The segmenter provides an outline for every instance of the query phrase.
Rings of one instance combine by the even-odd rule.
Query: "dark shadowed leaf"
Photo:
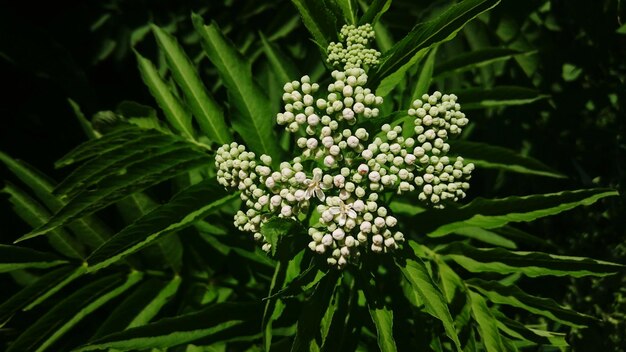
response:
[[[27,310],[31,309],[58,291],[86,271],[84,267],[63,266],[48,273],[42,276],[35,282],[16,293],[0,305],[0,322],[4,322],[12,315],[20,310]]]
[[[558,178],[566,178],[566,176],[544,164],[538,160],[530,157],[521,155],[514,151],[509,149],[484,143],[466,141],[464,140],[454,140],[450,142],[452,154],[462,156],[467,162],[471,162],[480,168],[491,168],[509,171],[519,173]]]
[[[85,317],[112,299],[120,295],[141,279],[142,273],[134,272],[127,277],[118,274],[99,279],[77,290],[68,296],[42,316],[22,333],[10,346],[7,352],[37,351],[37,352],[45,350],[77,324]]]
[[[51,253],[42,252],[27,248],[0,244],[0,273],[8,272],[21,269],[36,268],[41,269],[56,266],[67,263],[69,262]]]
[[[495,281],[487,281],[480,279],[471,279],[466,281],[468,285],[494,303],[499,304],[512,306],[523,309],[534,314],[543,316],[563,324],[575,327],[583,327],[593,322],[594,318],[590,316],[580,313],[560,305],[552,299],[538,297],[528,294],[515,286],[505,286]]]
[[[516,55],[527,55],[531,53],[522,52],[518,50],[507,48],[492,47],[494,48],[486,48],[459,54],[447,60],[436,64],[434,70],[434,76],[441,76],[455,72],[460,72],[490,64],[496,62],[506,60]]]
[[[502,274],[522,273],[530,277],[547,276],[570,276],[574,277],[593,276],[606,276],[625,270],[625,266],[618,264],[582,257],[563,256],[537,252],[510,251],[502,248],[481,249],[457,242],[442,248],[438,252],[447,258],[451,259],[471,272],[492,272]]]
[[[419,24],[413,28],[409,34],[399,42],[392,47],[381,59],[381,64],[370,81],[373,86],[377,86],[380,81],[394,73],[407,69],[406,64],[410,62],[420,51],[431,47],[437,44],[450,40],[455,36],[457,32],[463,28],[465,24],[480,14],[489,10],[498,4],[500,0],[466,0],[450,7],[443,13],[433,20]]]
[[[238,194],[228,194],[219,186],[212,182],[205,181],[183,190],[174,196],[169,202],[158,207],[138,219],[115,235],[87,258],[90,271],[96,271],[114,263],[122,258],[143,248],[159,238],[166,235],[192,225],[196,221],[202,218],[218,208],[236,198]]]
[[[134,349],[163,348],[180,345],[197,340],[209,338],[214,335],[218,335],[228,330],[259,318],[263,307],[258,303],[227,302],[215,304],[196,312],[175,317],[163,319],[147,325],[133,328],[106,336],[76,350],[80,351],[110,349],[129,350]],[[219,341],[212,340],[213,344]]]
[[[458,97],[458,101],[464,110],[485,109],[483,108],[517,105],[522,105],[532,103],[536,101],[548,98],[550,96],[530,88],[514,86],[498,86],[489,89],[477,88],[470,88],[454,92]]]
[[[477,198],[470,203],[459,208],[448,207],[442,210],[433,209],[420,213],[413,217],[414,221],[420,224],[420,230],[432,237],[439,237],[454,232],[457,228],[470,227],[476,227],[488,229],[498,228],[512,222],[528,222],[543,217],[557,214],[582,205],[590,205],[603,198],[618,195],[617,191],[610,189],[589,189],[587,190],[565,191],[556,193],[533,195],[520,197],[516,196],[498,199],[489,199]]]

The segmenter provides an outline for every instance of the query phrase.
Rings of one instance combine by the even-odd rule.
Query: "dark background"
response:
[[[498,112],[474,131],[473,140],[524,150],[570,178],[556,181],[543,178],[478,171],[469,196],[497,197],[593,187],[611,187],[620,190],[621,196],[605,200],[591,207],[577,209],[565,215],[542,220],[522,227],[549,240],[558,252],[626,263],[626,190],[626,129],[624,109],[626,102],[626,36],[615,31],[625,22],[624,4],[615,0],[593,1],[524,1],[504,0],[489,16],[495,33],[500,19],[509,19],[530,33],[528,44],[537,50],[538,66],[533,77],[525,77],[517,71],[498,77],[496,84],[530,86],[551,95],[551,99]],[[56,179],[61,179],[68,171],[54,169],[53,162],[86,139],[68,103],[67,98],[75,100],[88,117],[101,110],[113,110],[120,101],[129,100],[155,106],[139,76],[129,42],[133,32],[151,21],[163,26],[175,24],[177,33],[184,37],[190,32],[189,13],[196,10],[230,30],[229,37],[243,46],[243,32],[256,28],[264,29],[297,14],[289,1],[117,1],[96,2],[74,1],[46,2],[0,1],[0,150],[16,158],[24,160]],[[626,280],[617,276],[599,280],[534,280],[526,289],[573,306],[579,311],[609,319],[623,319],[619,324],[604,323],[590,328],[583,336],[573,336],[575,350],[623,351],[625,344]],[[396,1],[384,18],[396,40],[409,30],[420,16],[420,8],[432,5],[429,1]],[[27,226],[14,216],[6,200],[0,199],[0,242],[8,243],[27,231]],[[306,40],[308,33],[301,25],[283,40]],[[574,80],[563,75],[564,63],[573,65],[581,71]],[[142,51],[155,51],[149,34],[142,44]],[[0,167],[0,180],[15,180],[4,167]],[[192,52],[200,49],[189,39],[188,49]],[[2,300],[10,291],[4,286],[0,294]],[[533,16],[548,2],[550,9]],[[95,25],[104,15],[108,19],[99,26]],[[477,112],[477,121],[485,117],[483,112]]]

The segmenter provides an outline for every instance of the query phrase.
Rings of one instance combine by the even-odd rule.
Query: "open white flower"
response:
[[[344,226],[348,218],[356,219],[357,215],[356,210],[352,209],[353,205],[352,203],[345,204],[342,200],[339,200],[339,205],[335,206],[329,208],[329,212],[337,218],[337,222],[339,226]]]
[[[318,198],[321,202],[325,200],[325,195],[323,191],[328,187],[322,183],[322,171],[316,168],[313,173],[313,179],[307,179],[303,182],[307,188],[305,191],[304,198],[307,200],[314,196]]]

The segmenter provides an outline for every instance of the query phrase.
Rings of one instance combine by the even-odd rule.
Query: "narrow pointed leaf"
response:
[[[68,99],[68,102],[70,105],[85,134],[89,139],[93,139],[97,138],[97,132],[95,132],[90,121],[87,119],[80,109],[79,105],[72,99]]]
[[[7,182],[4,188],[0,192],[9,195],[9,200],[12,205],[14,212],[29,225],[34,228],[41,226],[47,222],[51,215],[45,208],[36,201],[28,196],[26,193],[15,186]],[[52,247],[57,250],[61,254],[70,258],[83,258],[83,248],[71,235],[62,229],[53,230],[49,235],[49,241]]]
[[[420,213],[413,217],[414,222],[422,224],[419,229],[432,237],[438,237],[453,233],[457,228],[476,227],[487,229],[498,228],[513,222],[529,222],[542,217],[555,215],[582,205],[590,205],[603,198],[619,195],[617,191],[610,189],[600,189],[579,190],[554,193],[533,195],[520,197],[516,196],[498,199],[488,199],[478,198],[466,205],[458,208],[448,208],[441,210],[433,209]]]
[[[27,248],[15,246],[4,245],[0,244],[0,273],[8,272],[21,269],[26,269],[30,268],[37,269],[49,268],[63,264],[68,263],[68,261],[58,257],[56,255]]]
[[[169,68],[175,81],[181,89],[186,99],[185,100],[189,107],[202,131],[207,134],[210,139],[221,144],[231,143],[232,137],[226,125],[223,112],[220,106],[209,93],[198,75],[194,66],[174,37],[157,26],[153,25],[151,27],[161,51],[164,53]]]
[[[492,107],[520,105],[529,104],[549,97],[549,95],[543,94],[536,90],[524,87],[512,86],[497,86],[489,89],[477,88],[472,88],[456,91],[455,93],[464,110],[482,109]]]
[[[290,60],[288,56],[281,52],[279,48],[274,45],[267,39],[263,33],[259,33],[263,46],[263,50],[270,64],[280,83],[284,84],[300,78],[297,68],[294,63]]]
[[[140,191],[178,175],[197,168],[203,167],[212,162],[212,158],[201,150],[192,147],[186,142],[181,141],[152,154],[147,154],[144,159],[125,168],[120,169],[118,173],[102,180],[92,187],[83,190],[79,193],[44,225],[21,237],[18,241],[24,240],[44,234],[58,227],[110,205],[134,192]]]
[[[455,234],[466,237],[470,238],[486,243],[506,248],[513,249],[517,248],[516,243],[502,236],[495,232],[487,230],[477,227],[465,227],[463,228],[459,228],[454,231]]]
[[[435,45],[452,39],[456,34],[460,30],[472,19],[496,6],[500,0],[465,0],[451,7],[439,16],[433,20],[419,24],[413,28],[409,34],[399,42],[394,45],[381,59],[381,64],[374,74],[370,82],[374,87],[383,79],[397,71],[411,60],[420,51],[431,47]]]
[[[228,302],[215,304],[196,312],[171,318],[163,319],[147,325],[133,328],[106,336],[76,350],[77,352],[83,351],[109,349],[130,350],[142,350],[152,348],[163,348],[175,346],[201,339],[206,339],[242,325],[249,321],[253,321],[258,318],[261,313],[261,305],[257,303]]]
[[[260,154],[267,154],[273,157],[277,157],[279,153],[273,128],[276,112],[271,110],[271,105],[267,96],[254,80],[252,75],[250,63],[244,58],[224,35],[215,23],[208,26],[204,25],[202,18],[194,13],[192,17],[196,31],[200,34],[205,52],[210,60],[217,69],[228,91],[231,105],[238,112],[232,119],[233,128],[239,133],[251,150]]]
[[[492,313],[497,319],[498,328],[504,333],[512,337],[521,340],[525,340],[540,345],[547,345],[559,347],[565,347],[569,346],[566,340],[567,334],[542,330],[524,326],[522,323],[508,318],[499,311],[492,309]]]
[[[35,282],[29,286],[25,287],[5,301],[0,306],[0,321],[4,322],[12,315],[20,310],[27,310],[31,309],[58,291],[66,285],[85,272],[84,267],[63,266],[48,273],[42,276]]]
[[[341,9],[346,24],[351,25],[356,24],[356,0],[335,0],[337,4]]]
[[[120,144],[120,148],[110,152],[106,152],[88,160],[77,168],[69,175],[55,188],[54,193],[61,195],[75,196],[83,188],[96,184],[103,179],[115,174],[137,162],[145,159],[156,152],[161,152],[164,148],[169,147],[174,144],[177,140],[172,136],[165,135],[156,131],[146,131],[144,134]],[[106,135],[101,139],[109,139]]]
[[[54,212],[58,211],[67,203],[54,195],[53,196],[54,182],[45,175],[37,170],[22,162],[11,158],[0,151],[0,160],[23,182],[28,186],[45,205],[50,211]],[[91,217],[87,217],[77,221],[69,226],[71,230],[81,242],[92,248],[96,247],[103,243],[105,239],[109,237],[109,229],[96,219]]]
[[[107,335],[130,328],[147,324],[160,310],[176,292],[181,282],[181,278],[177,276],[169,282],[163,282],[156,279],[148,280],[139,284],[137,288],[113,310],[106,320],[100,324],[100,328],[90,339],[95,340]]]
[[[470,297],[472,314],[477,322],[480,333],[480,337],[484,347],[487,352],[497,352],[506,351],[497,326],[497,321],[489,309],[484,299],[481,295],[471,291],[468,292]]]
[[[93,282],[81,288],[70,295],[52,308],[21,334],[10,346],[7,352],[13,352],[30,351],[39,352],[47,349],[86,316],[121,294],[140,280],[142,275],[137,272],[133,272],[125,279],[120,275],[112,275]]]
[[[368,23],[373,25],[378,22],[379,18],[388,10],[391,4],[392,0],[374,0],[369,6],[366,11],[363,15],[359,20],[358,24],[361,25]]]
[[[462,349],[455,327],[454,322],[447,304],[447,301],[440,289],[431,277],[425,265],[418,257],[406,259],[405,263],[397,263],[400,270],[413,289],[427,308],[426,311],[434,317],[442,322],[446,334],[454,344],[457,351],[461,351]]]
[[[103,138],[93,139],[82,144],[65,155],[55,163],[55,167],[60,168],[106,153],[123,148],[123,144],[136,138],[142,135],[144,131],[137,128],[127,128],[119,128],[107,133]]]
[[[197,220],[201,219],[213,211],[236,198],[238,194],[228,194],[219,186],[211,182],[202,182],[179,192],[169,202],[158,207],[143,216],[130,225],[123,229],[88,257],[89,270],[93,272],[108,266],[124,257],[141,249],[163,236],[192,225]]]
[[[151,61],[143,57],[136,51],[136,56],[140,73],[143,81],[149,89],[151,94],[154,98],[159,106],[162,110],[166,118],[173,128],[179,132],[185,138],[192,140],[194,139],[194,135],[190,116],[181,103],[173,94],[167,85],[160,76],[156,68]]]
[[[299,319],[297,325],[297,330],[294,341],[291,348],[291,352],[309,352],[313,346],[317,346],[314,340],[320,330],[321,322],[327,310],[337,282],[339,275],[337,271],[331,271],[319,282],[312,296],[305,302]]]
[[[605,276],[624,271],[626,266],[614,263],[582,257],[565,256],[536,252],[510,251],[502,248],[480,249],[462,243],[456,242],[437,251],[446,258],[451,259],[471,272],[492,272],[507,275],[505,274],[521,273],[529,277],[550,276],[570,276],[574,277],[593,276]]]
[[[421,96],[429,92],[429,87],[430,87],[433,75],[433,69],[436,55],[437,51],[437,47],[434,47],[428,54],[419,71],[418,75],[418,79],[414,90],[412,96],[411,103],[417,99],[421,99]]]
[[[454,152],[454,154],[462,156],[466,161],[474,163],[479,168],[491,168],[509,171],[519,173],[558,178],[566,178],[566,176],[546,165],[540,161],[531,157],[521,155],[514,151],[509,149],[484,143],[461,140],[450,141],[451,148]]]
[[[507,48],[494,47],[490,48],[486,48],[456,55],[445,61],[436,64],[434,70],[434,76],[442,76],[447,74],[465,71],[470,69],[488,65],[495,62],[506,60],[516,55],[527,55],[531,53],[522,52],[518,50]]]
[[[340,19],[340,13],[337,9],[334,0],[292,0],[292,2],[300,14],[303,23],[313,37],[316,43],[325,51],[330,42],[336,41],[338,31],[341,26]]]
[[[542,316],[563,324],[575,327],[583,327],[594,321],[593,317],[583,314],[562,306],[552,299],[538,297],[528,294],[515,286],[505,286],[495,281],[487,281],[480,279],[470,279],[466,283],[475,290],[479,292],[493,303],[507,305],[523,309],[531,313]]]
[[[381,352],[393,352],[398,350],[393,336],[393,310],[386,306],[379,300],[366,293],[366,297],[368,302],[368,310],[376,328],[377,342],[379,348]]]

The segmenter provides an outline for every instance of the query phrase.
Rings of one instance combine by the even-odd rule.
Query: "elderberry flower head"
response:
[[[288,132],[296,135],[297,155],[290,161],[281,162],[278,169],[273,169],[271,156],[263,155],[258,157],[241,145],[232,142],[219,148],[215,158],[219,183],[226,187],[238,189],[243,203],[242,209],[235,216],[234,223],[240,230],[252,233],[265,251],[271,251],[271,245],[260,231],[263,225],[274,217],[308,221],[309,249],[324,257],[329,265],[341,268],[351,262],[357,262],[367,253],[391,253],[405,242],[404,234],[398,229],[398,221],[389,208],[386,193],[411,195],[428,206],[442,208],[446,203],[464,198],[474,165],[465,163],[462,157],[449,158],[448,136],[459,134],[468,121],[460,109],[456,96],[435,92],[413,102],[407,113],[414,118],[414,129],[405,132],[401,126],[382,125],[379,130],[366,130],[357,122],[378,117],[383,99],[366,87],[368,77],[361,65],[375,62],[363,60],[364,47],[374,35],[370,25],[360,27],[344,26],[340,37],[351,45],[345,61],[336,59],[330,48],[329,59],[346,63],[345,69],[331,72],[332,80],[325,91],[307,76],[284,85],[284,111],[276,115],[276,122]]]
[[[327,62],[334,66],[339,66],[346,70],[352,68],[360,68],[364,66],[370,67],[378,64],[381,53],[374,49],[368,48],[369,42],[374,39],[375,35],[373,28],[370,24],[365,24],[357,27],[353,25],[344,25],[341,30],[339,36],[339,43],[331,42],[327,48],[328,55]]]

